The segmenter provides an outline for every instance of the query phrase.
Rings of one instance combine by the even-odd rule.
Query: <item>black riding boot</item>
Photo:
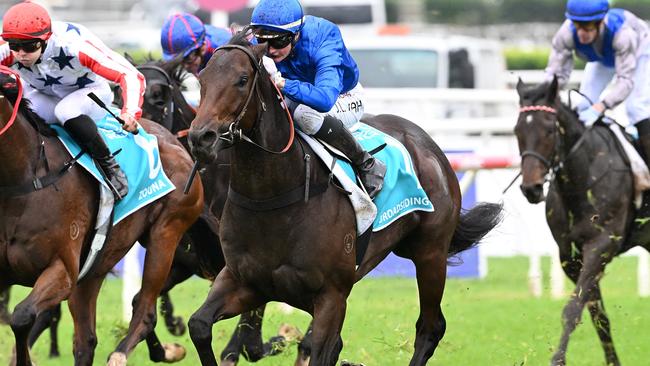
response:
[[[68,120],[63,124],[66,130],[90,155],[100,166],[108,182],[112,187],[117,200],[120,200],[128,194],[128,182],[126,177],[119,165],[111,154],[105,142],[99,134],[96,124],[88,115],[82,115]]]
[[[645,160],[646,164],[650,166],[649,161],[650,163],[650,119],[644,119],[644,120],[637,122],[635,126],[636,126],[638,133],[639,138],[639,142],[644,160]]]
[[[344,127],[341,121],[331,116],[326,116],[322,126],[315,136],[339,150],[349,158],[359,174],[361,181],[369,196],[373,198],[378,194],[383,185],[383,179],[386,172],[386,168],[385,164],[371,155],[361,147],[348,129]]]

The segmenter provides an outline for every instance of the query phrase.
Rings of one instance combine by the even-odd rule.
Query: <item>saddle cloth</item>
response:
[[[611,121],[604,120],[603,122],[608,126],[615,136],[630,162],[630,166],[633,176],[635,195],[635,205],[637,209],[641,206],[642,200],[642,192],[650,188],[650,172],[646,163],[640,155],[636,148],[628,140],[625,136],[620,125]]]
[[[434,212],[434,208],[418,180],[410,155],[404,146],[396,139],[372,127],[360,122],[351,128],[352,134],[366,151],[371,151],[385,144],[384,148],[374,154],[375,158],[380,159],[387,167],[383,188],[375,198],[373,203],[365,192],[359,187],[351,164],[345,160],[337,159],[332,172],[344,188],[351,193],[349,197],[356,214],[357,224],[357,232],[359,236],[372,226],[373,233],[382,230],[401,217],[411,212],[418,211]],[[312,148],[326,166],[331,167],[334,158],[330,152],[323,147],[322,143],[298,130],[298,132]]]
[[[129,188],[129,193],[115,205],[113,220],[113,225],[118,223],[132,213],[171,192],[176,188],[165,174],[162,166],[156,137],[147,133],[140,127],[137,135],[124,131],[116,119],[107,113],[103,119],[96,121],[99,131],[112,153],[122,149],[115,157],[121,168],[127,176]],[[77,162],[94,177],[104,187],[109,188],[99,169],[95,164],[92,158],[86,153]],[[65,147],[72,156],[76,156],[81,150],[79,146],[60,125],[52,125]],[[120,112],[115,110],[116,114]]]

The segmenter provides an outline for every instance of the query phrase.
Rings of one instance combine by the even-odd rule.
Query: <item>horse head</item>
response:
[[[520,111],[515,130],[521,157],[521,170],[523,181],[520,187],[527,200],[531,203],[539,203],[544,199],[543,186],[546,176],[556,157],[556,148],[558,136],[558,131],[556,114],[558,101],[558,83],[556,77],[549,83],[543,83],[537,86],[526,88],[520,78],[517,87],[520,100]]]
[[[203,71],[199,74],[201,102],[191,126],[189,134],[189,140],[192,153],[199,160],[205,163],[209,163],[216,160],[219,149],[223,147],[223,141],[234,143],[236,139],[251,132],[256,125],[262,111],[266,108],[260,92],[260,83],[271,83],[261,61],[266,51],[266,45],[251,45],[246,38],[247,34],[243,31],[235,35],[228,44],[221,47],[216,50]],[[268,86],[265,90],[271,89],[275,91],[272,87]]]

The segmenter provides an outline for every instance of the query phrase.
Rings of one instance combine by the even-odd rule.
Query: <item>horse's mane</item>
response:
[[[47,137],[53,137],[58,135],[56,131],[45,122],[33,109],[30,101],[23,96],[18,107],[20,112],[28,121],[36,131]],[[18,95],[18,84],[12,79],[8,77],[0,79],[0,94],[4,95],[12,105],[15,105]]]

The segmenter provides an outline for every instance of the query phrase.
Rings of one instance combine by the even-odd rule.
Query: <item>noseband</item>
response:
[[[257,95],[262,111],[266,112],[266,105],[262,99],[258,81],[262,70],[261,60],[258,60],[249,48],[240,45],[226,44],[216,49],[214,53],[220,50],[236,49],[245,53],[248,57],[255,70],[251,88],[244,103],[241,108],[236,118],[229,124],[228,131],[220,135],[219,139],[226,141],[228,145],[232,145],[239,140],[243,140],[256,146],[269,153],[276,154],[284,153],[290,149],[294,139],[294,130],[293,121],[289,112],[283,100],[282,93],[275,87],[280,99],[282,100],[286,110],[290,124],[290,137],[286,146],[280,152],[272,151],[254,142],[244,134],[240,126],[240,123],[247,111],[250,103],[254,94],[258,94]],[[262,114],[260,113],[255,123],[254,127],[260,122]]]
[[[171,131],[173,123],[174,99],[173,97],[174,85],[173,81],[169,75],[165,70],[158,66],[154,65],[148,65],[146,64],[137,66],[136,69],[141,70],[149,70],[154,71],[162,75],[165,81],[155,81],[146,83],[149,85],[160,85],[169,89],[170,93],[170,99],[168,103],[163,107],[162,119],[161,124],[166,128]]]

